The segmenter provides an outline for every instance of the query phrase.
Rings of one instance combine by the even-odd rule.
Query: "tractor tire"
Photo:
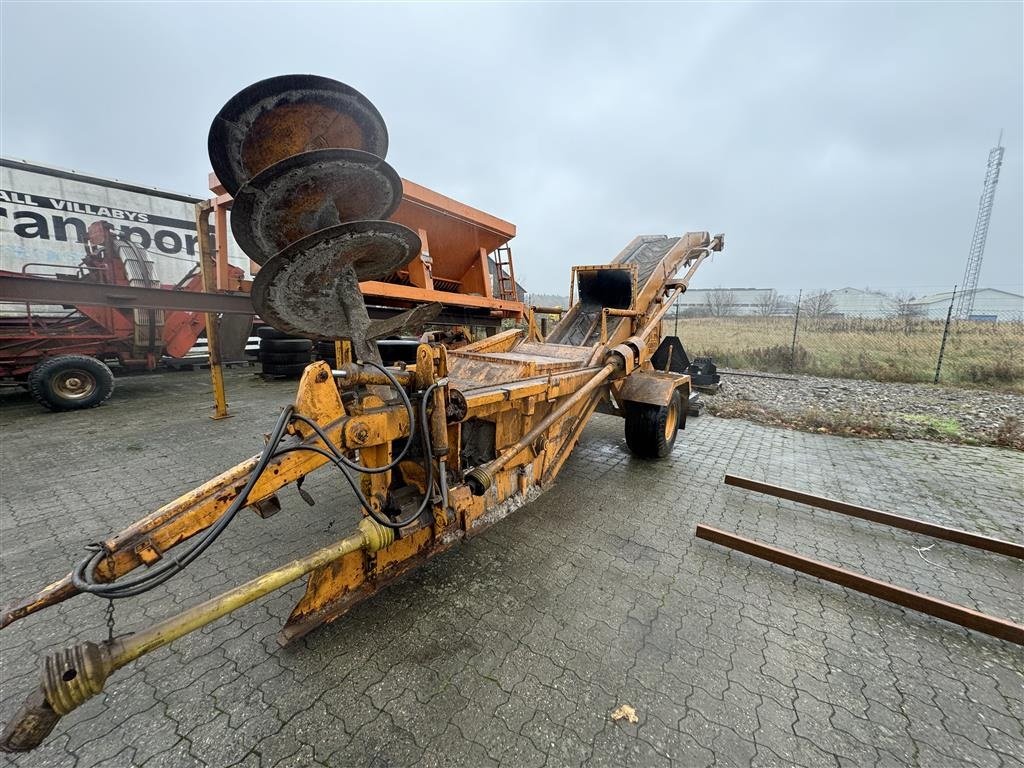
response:
[[[260,357],[261,361],[264,365],[268,364],[273,366],[303,364],[304,365],[310,363],[310,354],[307,352],[263,352]]]
[[[337,364],[335,352],[335,343],[332,341],[321,341],[316,343],[315,350],[317,358],[328,363],[332,368],[336,368]]]
[[[52,411],[60,412],[97,407],[110,397],[114,389],[114,378],[110,369],[100,360],[86,355],[62,355],[43,360],[34,367],[28,378],[29,391],[35,400]]]
[[[625,417],[625,436],[628,449],[637,457],[647,459],[663,458],[669,455],[675,443],[679,427],[684,417],[682,398],[677,389],[668,406],[659,406],[642,403],[628,402],[624,403]]]
[[[265,326],[257,329],[254,334],[262,340],[274,340],[295,338],[270,326]]]
[[[313,348],[313,342],[307,339],[289,338],[285,339],[272,339],[261,340],[260,349],[261,354],[268,353],[304,353],[309,357]]]
[[[269,365],[263,365],[262,369],[262,373],[267,376],[278,376],[292,378],[299,378],[307,366],[306,362],[299,364]]]

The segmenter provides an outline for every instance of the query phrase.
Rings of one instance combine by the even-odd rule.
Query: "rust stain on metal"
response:
[[[726,475],[724,482],[728,485],[809,505],[818,508],[961,544],[1024,560],[1024,544],[1004,540],[891,513],[797,490],[733,475]]]
[[[284,159],[261,172],[243,186],[234,198],[232,209],[232,231],[239,245],[253,261],[263,264],[290,244],[324,229],[354,220],[381,220],[389,218],[401,202],[402,186],[400,177],[384,160],[370,153],[349,149],[326,149],[302,153]]]
[[[370,321],[358,284],[360,280],[384,277],[406,263],[419,249],[419,236],[403,226],[384,221],[359,221],[328,228],[294,243],[269,260],[256,276],[252,288],[253,305],[262,318],[280,330],[297,335],[324,339],[349,338],[359,342],[366,341]]]
[[[306,75],[284,75],[257,82],[238,93],[221,110],[213,121],[208,139],[210,157],[215,173],[229,194],[234,195],[245,182],[274,163],[305,151],[328,148],[352,148],[369,152],[382,158],[386,157],[388,145],[387,129],[380,114],[369,100],[353,88],[328,78]]]
[[[696,529],[697,537],[816,577],[962,626],[989,635],[1024,646],[1024,626],[885,582],[825,562],[812,559],[750,539],[704,525],[698,525]]]
[[[622,400],[657,405],[667,405],[671,402],[673,394],[681,388],[688,390],[690,378],[685,375],[652,370],[648,371],[638,371],[626,379],[619,392],[619,396]],[[684,392],[684,398],[689,393]]]

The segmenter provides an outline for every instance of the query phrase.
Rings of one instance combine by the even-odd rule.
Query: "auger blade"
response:
[[[387,129],[381,115],[368,99],[350,86],[331,79],[312,75],[284,75],[257,82],[242,90],[229,100],[216,116],[209,131],[208,149],[211,162],[220,182],[231,195],[235,195],[244,183],[271,165],[293,155],[316,149],[343,148],[362,150],[384,158],[388,147]]]
[[[386,221],[357,221],[328,228],[294,243],[268,261],[256,276],[252,288],[253,305],[262,318],[284,332],[306,337],[324,339],[349,338],[356,342],[365,340],[370,322],[358,282],[383,278],[402,267],[420,252],[421,242],[417,234],[402,225]]]
[[[444,306],[440,303],[434,303],[422,305],[385,319],[371,320],[366,333],[366,339],[371,340],[382,339],[390,336],[417,335],[421,334],[425,326],[439,315]]]
[[[280,161],[260,172],[239,189],[232,206],[232,231],[237,242],[251,259],[261,265],[292,243],[329,227],[356,220],[380,220],[389,218],[401,202],[403,190],[401,179],[391,166],[375,155],[352,149],[326,149],[301,153]]]

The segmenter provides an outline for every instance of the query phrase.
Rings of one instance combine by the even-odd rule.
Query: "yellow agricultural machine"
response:
[[[402,197],[399,176],[384,162],[388,132],[378,112],[365,97],[342,83],[314,76],[283,76],[256,83],[233,97],[218,114],[210,131],[210,153],[215,172],[236,201],[232,222],[237,239],[261,267],[251,291],[259,315],[282,331],[312,338],[338,340],[338,368],[319,361],[305,368],[294,403],[282,411],[262,453],[230,469],[93,547],[71,573],[30,597],[4,608],[1,627],[84,592],[110,601],[141,594],[187,568],[247,506],[265,518],[281,509],[275,493],[321,467],[334,466],[351,487],[364,515],[356,530],[341,540],[158,623],[105,641],[80,643],[45,658],[39,686],[5,730],[0,746],[4,751],[28,751],[41,743],[61,718],[101,691],[111,672],[305,575],[308,587],[279,635],[284,644],[333,619],[410,569],[507,516],[552,484],[597,408],[623,417],[629,450],[644,458],[666,457],[685,423],[690,387],[678,338],[661,336],[662,317],[704,260],[723,247],[723,237],[700,232],[677,237],[638,237],[609,264],[574,267],[572,305],[545,339],[531,320],[528,330],[510,330],[453,351],[438,343],[420,344],[415,365],[382,366],[372,340],[402,327],[422,326],[434,310],[422,306],[389,321],[370,321],[357,282],[392,273],[420,252],[417,234],[386,219]]]

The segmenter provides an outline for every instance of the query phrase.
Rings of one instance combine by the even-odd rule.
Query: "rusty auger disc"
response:
[[[401,202],[403,189],[400,177],[383,159],[369,153],[348,149],[327,149],[307,152],[289,157],[263,170],[239,189],[232,204],[232,231],[237,242],[251,259],[261,265],[290,244],[321,230],[354,220],[380,220],[389,218]]]
[[[229,100],[214,119],[208,137],[208,152],[216,175],[229,194],[234,195],[244,183],[263,170],[286,157],[315,149],[346,148],[362,150],[384,158],[388,147],[387,129],[382,117],[370,101],[355,89],[332,79],[311,75],[284,75],[260,81],[242,90]]]
[[[383,278],[404,266],[420,252],[421,242],[417,234],[402,225],[387,221],[357,221],[324,229],[292,244],[266,262],[255,277],[251,293],[254,306],[261,318],[279,330],[299,336],[332,339],[340,338],[365,339],[370,322],[357,282]]]

